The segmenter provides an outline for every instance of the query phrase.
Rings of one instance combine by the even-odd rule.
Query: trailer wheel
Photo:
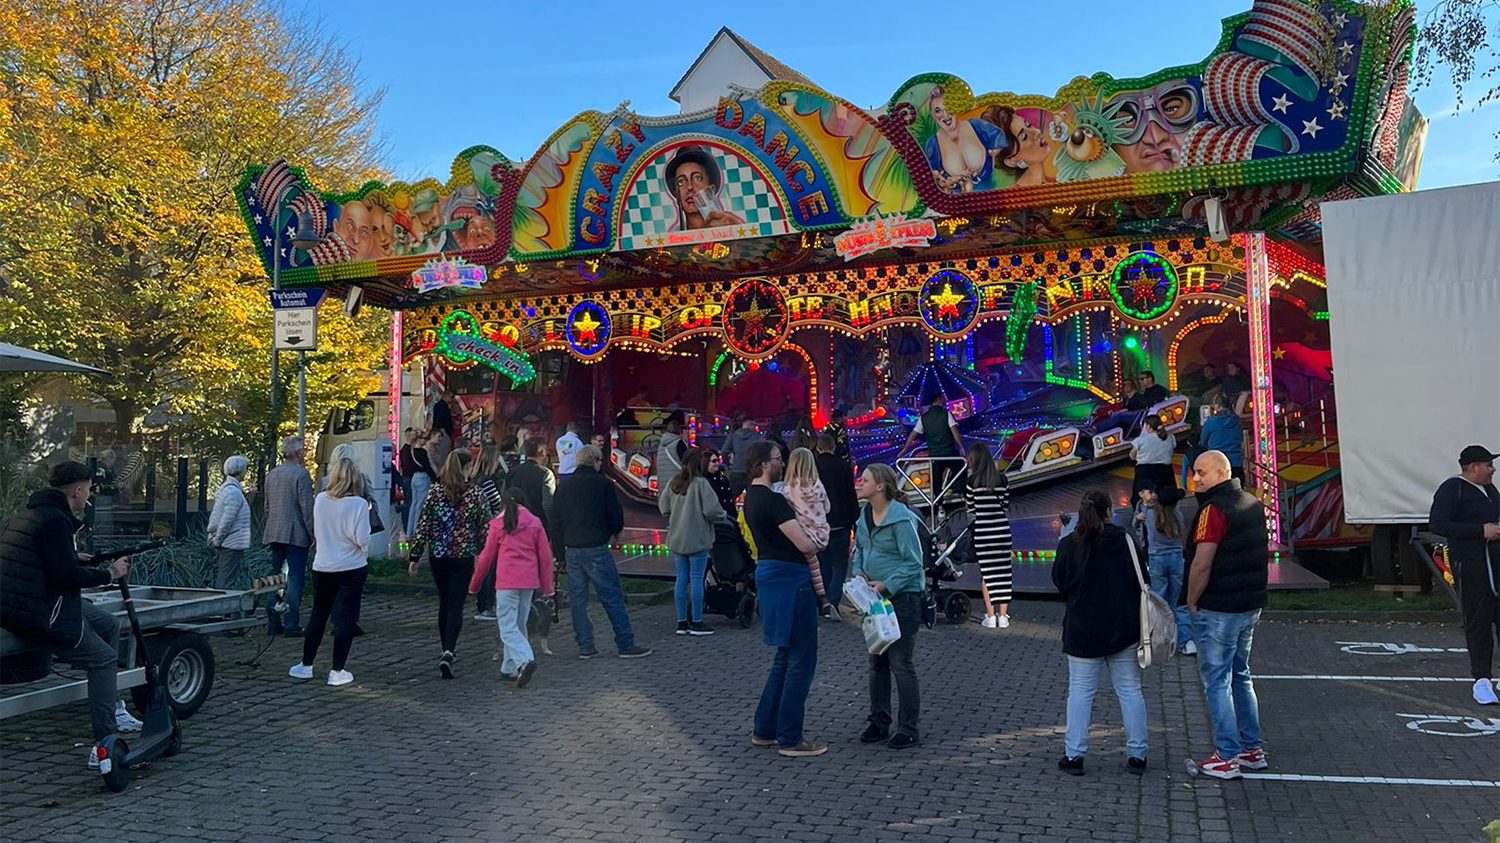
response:
[[[211,691],[215,674],[214,654],[208,640],[200,634],[191,631],[158,635],[147,640],[150,656],[157,666],[161,680],[165,685],[168,699],[178,719],[187,719],[202,706]],[[148,686],[142,685],[131,689],[133,699],[138,710],[144,711],[150,704],[150,692]]]

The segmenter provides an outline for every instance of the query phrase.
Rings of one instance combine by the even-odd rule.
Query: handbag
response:
[[[1137,661],[1142,668],[1163,663],[1176,654],[1177,624],[1173,611],[1163,598],[1151,591],[1142,575],[1135,543],[1128,535],[1126,540],[1132,563],[1141,590],[1140,603],[1140,642],[1137,649]]]
[[[385,527],[379,513],[379,508],[372,499],[367,496],[366,499],[368,506],[370,526],[370,534],[374,535],[384,531]]]

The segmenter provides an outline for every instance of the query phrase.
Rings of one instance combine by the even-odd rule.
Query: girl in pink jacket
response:
[[[495,573],[497,626],[504,648],[502,675],[515,680],[518,688],[526,688],[536,669],[535,657],[526,632],[533,596],[537,589],[550,598],[555,592],[552,557],[547,536],[538,518],[520,504],[517,489],[508,487],[503,494],[500,515],[490,522],[484,546],[477,559],[469,587],[469,594],[477,594],[492,567]]]

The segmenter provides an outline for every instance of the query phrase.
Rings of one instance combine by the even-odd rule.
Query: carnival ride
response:
[[[1225,20],[1221,38],[1202,61],[1141,78],[1079,77],[1049,96],[979,93],[952,74],[920,74],[898,87],[883,108],[866,111],[796,76],[728,88],[713,108],[665,117],[588,110],[560,128],[524,163],[479,145],[458,154],[448,182],[370,183],[347,195],[320,190],[286,161],[249,169],[236,194],[267,268],[279,253],[283,287],[325,287],[393,312],[390,369],[422,385],[476,365],[506,376],[520,412],[544,429],[570,419],[607,431],[623,407],[647,404],[697,408],[696,416],[811,417],[846,408],[855,460],[889,459],[920,399],[905,392],[921,371],[941,382],[965,437],[994,448],[1018,489],[1038,489],[1064,476],[1093,477],[1124,458],[1136,420],[1112,414],[1138,373],[1155,371],[1170,398],[1147,409],[1184,432],[1209,388],[1203,364],[1234,362],[1244,369],[1247,484],[1263,498],[1272,535],[1290,542],[1296,507],[1284,494],[1320,474],[1308,455],[1337,453],[1290,421],[1329,400],[1326,285],[1321,260],[1321,201],[1396,192],[1412,187],[1426,123],[1405,96],[1414,18],[1408,5],[1378,15],[1352,1],[1252,0],[1249,11]],[[650,500],[655,417],[622,427],[612,442],[611,469],[642,503]],[[306,224],[321,240],[307,251],[285,243],[285,231]],[[687,171],[713,191],[686,195],[672,174]],[[402,410],[395,399],[386,419],[394,441]],[[496,404],[490,428],[504,427],[510,409]],[[365,237],[361,220],[392,236]]]

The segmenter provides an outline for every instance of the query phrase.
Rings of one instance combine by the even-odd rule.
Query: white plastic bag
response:
[[[872,655],[880,655],[902,637],[892,603],[885,599],[880,599],[872,605],[862,621],[861,626],[868,652]]]
[[[882,601],[882,598],[876,590],[869,585],[868,581],[861,577],[856,577],[849,580],[844,584],[843,595],[855,608],[860,615],[869,615],[874,605]]]

